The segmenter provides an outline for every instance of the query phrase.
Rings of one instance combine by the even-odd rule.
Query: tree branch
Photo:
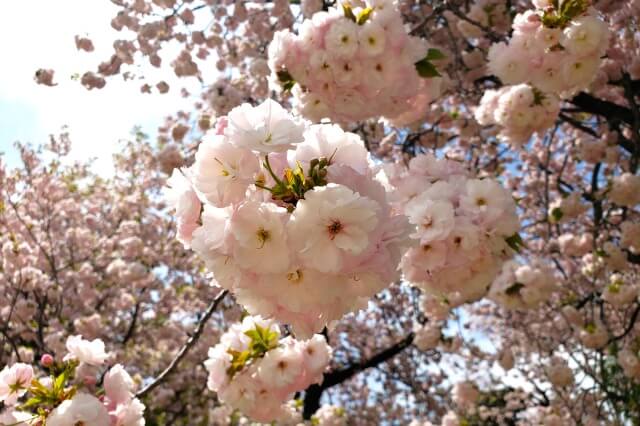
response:
[[[135,306],[134,310],[132,314],[132,318],[129,326],[122,340],[122,344],[125,345],[133,336],[138,316],[140,308],[141,302],[138,302]]]
[[[623,338],[629,334],[632,331],[636,324],[636,319],[637,321],[639,314],[640,316],[640,304],[638,304],[632,314],[629,322],[626,328],[623,332],[623,333],[617,336],[612,336],[614,337],[610,338],[607,344],[617,341]]]
[[[581,123],[581,122],[565,114],[561,113],[560,112],[559,117],[562,121],[563,121],[568,123],[575,128],[576,128],[594,137],[598,137],[598,136],[597,132]]]
[[[367,369],[378,365],[387,361],[403,351],[413,343],[415,335],[412,331],[405,338],[400,341],[376,354],[363,362],[353,364],[345,368],[325,373],[322,384],[310,386],[305,392],[303,411],[303,417],[308,420],[320,408],[320,400],[323,392],[327,389],[344,382],[361,372]]]
[[[136,394],[136,397],[141,398],[160,384],[177,366],[186,355],[191,348],[196,344],[204,329],[206,323],[210,318],[220,303],[228,293],[228,290],[221,290],[210,304],[202,317],[198,322],[194,331],[187,341],[178,352],[167,368],[160,373],[155,379]]]
[[[584,92],[583,91],[568,101],[579,107],[586,112],[603,116],[609,121],[626,122],[624,123],[633,124],[633,116],[630,109],[611,102],[596,98]]]

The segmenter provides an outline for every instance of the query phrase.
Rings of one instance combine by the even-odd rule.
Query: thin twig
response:
[[[191,348],[196,344],[200,336],[204,330],[205,325],[215,311],[217,307],[227,294],[229,290],[222,290],[210,304],[203,316],[198,322],[194,331],[187,341],[181,348],[166,369],[161,372],[155,379],[136,394],[136,397],[141,398],[160,384],[177,366],[186,355]]]

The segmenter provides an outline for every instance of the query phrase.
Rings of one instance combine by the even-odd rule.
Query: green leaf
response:
[[[232,377],[243,368],[249,359],[251,355],[249,351],[241,351],[243,352],[232,350],[234,349],[230,349],[226,352],[232,356],[231,364],[226,373]]]
[[[570,20],[586,12],[589,5],[587,1],[583,0],[564,0],[560,5],[560,13],[565,19]]]
[[[44,398],[46,398],[50,392],[49,388],[46,387],[36,379],[33,379],[29,391],[36,396]]]
[[[279,335],[277,332],[273,332],[256,324],[255,329],[246,331],[244,334],[252,339],[249,345],[249,350],[252,358],[257,358],[261,357],[269,350],[277,346],[277,342]]]
[[[43,403],[44,402],[42,398],[36,396],[29,399],[23,404],[19,406],[20,410],[25,410],[29,408],[37,406]]]
[[[610,293],[616,294],[620,292],[621,288],[621,283],[619,282],[615,282],[610,284],[609,284],[607,288]]]
[[[254,329],[255,330],[248,330],[244,332],[245,335],[249,337],[253,340],[259,340],[260,338],[258,331]]]
[[[534,96],[533,105],[542,105],[543,101],[545,100],[546,96],[543,92],[538,89],[534,87],[532,90]]]
[[[285,70],[280,70],[276,72],[277,77],[279,82],[286,82],[292,80],[293,80],[293,78],[286,68]]]
[[[276,77],[277,75],[278,80],[281,84],[284,92],[289,91],[290,91],[296,83],[291,74],[286,69],[284,70],[280,70],[276,72]]]
[[[54,380],[52,389],[55,394],[57,394],[63,391],[66,383],[67,375],[67,371],[65,370]]]
[[[284,92],[290,92],[295,85],[296,82],[292,80],[283,84],[282,87]]]
[[[415,63],[416,70],[421,77],[426,78],[430,78],[442,76],[437,70],[435,66],[430,62],[433,60],[440,60],[446,58],[446,57],[439,49],[429,48],[425,58]]]
[[[557,222],[561,220],[564,214],[560,208],[557,207],[553,209],[552,208],[551,215],[555,222]]]
[[[561,28],[565,26],[573,19],[581,15],[587,11],[589,4],[588,0],[565,0],[561,2],[555,1],[553,3],[553,10],[547,10],[543,12],[542,18],[542,22],[545,27],[552,28]]]
[[[425,58],[415,63],[416,70],[421,77],[426,78],[432,78],[442,76],[437,70],[434,65],[430,63],[428,59]]]
[[[514,296],[519,295],[520,290],[526,286],[522,283],[516,282],[515,283],[506,289],[505,292],[508,296]]]
[[[515,251],[520,254],[521,248],[525,247],[525,246],[524,242],[521,237],[518,233],[516,233],[511,236],[506,238],[505,237],[505,242]]]
[[[438,60],[445,59],[446,57],[439,49],[431,48],[429,48],[427,54],[425,58],[429,61],[434,60]]]
[[[564,26],[566,24],[566,20],[562,16],[557,13],[553,11],[545,11],[542,16],[541,20],[544,27],[551,28],[556,28]]]
[[[364,25],[366,22],[370,17],[373,11],[373,8],[369,7],[363,9],[358,15],[355,22],[359,25]]]

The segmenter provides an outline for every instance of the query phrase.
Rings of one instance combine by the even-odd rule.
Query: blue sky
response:
[[[132,39],[134,34],[117,32],[110,27],[110,20],[118,10],[109,0],[66,0],[62,3],[48,0],[33,0],[28,2],[8,2],[3,5],[3,19],[0,26],[0,56],[4,65],[0,69],[0,152],[5,152],[5,161],[11,166],[16,166],[17,154],[12,145],[15,140],[39,143],[46,141],[49,134],[59,132],[63,125],[68,125],[73,143],[71,158],[98,157],[97,167],[106,173],[110,171],[111,155],[117,146],[118,139],[126,137],[135,125],[141,125],[144,131],[152,134],[165,116],[182,108],[189,108],[191,101],[179,97],[179,87],[198,84],[194,79],[178,82],[169,66],[159,70],[149,66],[135,68],[147,77],[146,82],[152,85],[162,80],[168,81],[172,89],[167,95],[142,95],[139,90],[144,81],[123,81],[119,75],[108,82],[104,89],[88,91],[70,77],[75,74],[94,69],[100,62],[109,58],[112,52],[112,43],[116,38]],[[39,86],[32,79],[37,68],[51,68],[56,70],[56,87]],[[74,35],[90,36],[97,50],[91,54],[75,50]],[[175,55],[177,50],[170,47],[160,54],[167,65]],[[29,16],[28,22],[18,18]]]

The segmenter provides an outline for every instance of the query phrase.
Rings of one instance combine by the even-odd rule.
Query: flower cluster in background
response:
[[[548,301],[550,297],[557,289],[554,276],[552,270],[546,265],[534,263],[530,265],[520,265],[514,261],[509,261],[504,264],[501,272],[492,284],[488,297],[508,309],[532,309],[537,308],[539,304]]]
[[[404,256],[400,264],[405,279],[429,293],[445,297],[453,306],[482,297],[499,271],[504,261],[510,258],[520,243],[518,235],[519,224],[514,200],[511,194],[495,180],[490,178],[478,179],[472,177],[459,162],[446,159],[438,159],[432,154],[418,155],[410,161],[408,168],[399,165],[387,168],[390,184],[394,187],[397,198],[397,208],[403,209],[413,227],[413,232],[410,236],[415,243]]]
[[[345,1],[340,8],[332,8],[327,12],[318,12],[302,23],[297,36],[286,29],[275,34],[269,48],[269,64],[275,84],[293,92],[296,107],[302,115],[316,122],[325,117],[340,122],[356,121],[373,117],[384,116],[395,124],[402,125],[417,121],[425,116],[429,102],[438,97],[442,88],[443,80],[431,61],[444,59],[444,55],[439,51],[430,47],[426,40],[408,35],[403,25],[402,17],[395,2],[387,0],[372,0],[362,7],[353,8]]]
[[[588,87],[596,76],[609,42],[609,29],[584,0],[567,0],[556,6],[545,0],[533,2],[539,9],[517,14],[512,25],[513,31],[508,44],[504,42],[494,43],[488,53],[488,69],[505,84],[509,85],[496,90],[490,89],[486,90],[475,113],[476,120],[482,125],[497,125],[501,127],[500,138],[517,147],[527,142],[535,131],[541,135],[556,122],[560,109],[560,98],[567,98]]]
[[[66,345],[68,352],[62,361],[57,361],[49,354],[44,354],[40,361],[41,367],[49,372],[49,376],[39,377],[30,364],[17,363],[5,367],[0,374],[0,399],[9,409],[4,411],[0,417],[0,424],[45,424],[49,426],[65,426],[81,424],[96,426],[143,426],[145,422],[143,415],[145,407],[134,395],[136,385],[133,379],[120,364],[113,365],[104,374],[102,370],[109,356],[105,351],[104,343],[99,339],[88,341],[79,336],[70,336],[67,340]],[[27,399],[22,404],[18,401],[23,397]]]
[[[324,371],[331,357],[331,350],[322,335],[316,335],[307,341],[296,340],[289,336],[281,339],[279,327],[273,322],[257,317],[246,316],[242,322],[232,325],[226,333],[221,336],[220,343],[209,350],[209,359],[204,363],[209,373],[208,385],[209,389],[216,392],[219,400],[257,421],[264,422],[280,421],[291,417],[291,406],[286,404],[296,392],[306,389],[309,385],[320,382]]]
[[[489,51],[489,69],[506,84],[528,83],[545,93],[556,94],[564,98],[569,97],[588,86],[595,77],[609,42],[609,31],[606,24],[598,16],[596,11],[588,7],[588,2],[584,0],[569,0],[561,2],[559,7],[554,7],[551,1],[544,0],[533,1],[539,9],[527,11],[516,16],[512,25],[513,31],[508,44],[502,42],[492,45]]]
[[[495,124],[501,127],[499,137],[517,148],[527,142],[535,131],[542,134],[555,123],[560,110],[558,98],[552,94],[545,94],[533,87],[526,84],[519,84],[511,86],[506,86],[496,90],[486,90],[475,113],[475,117],[478,123],[483,126]]]

